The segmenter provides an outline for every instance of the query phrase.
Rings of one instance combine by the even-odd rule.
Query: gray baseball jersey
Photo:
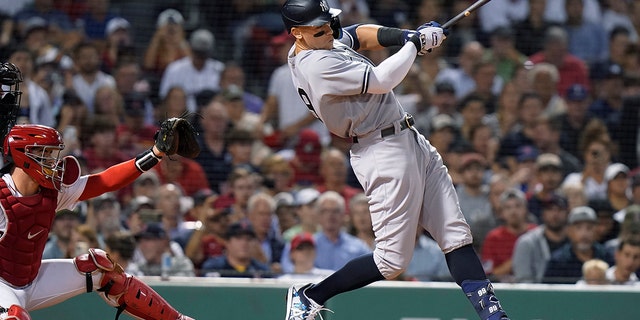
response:
[[[374,65],[367,59],[342,43],[334,40],[334,48],[330,50],[304,50],[295,55],[293,47],[289,54],[289,62],[294,82],[303,101],[312,112],[321,119],[332,133],[342,137],[358,137],[358,142],[353,144],[350,153],[350,159],[353,169],[369,200],[372,223],[376,238],[376,246],[373,253],[374,260],[380,271],[386,278],[393,278],[407,267],[412,257],[418,224],[427,229],[445,253],[472,243],[471,233],[459,207],[457,195],[448,172],[435,148],[413,128],[403,130],[401,124],[406,114],[392,92],[381,94],[371,94],[367,92],[368,79]],[[381,129],[393,128],[393,134],[382,136]]]

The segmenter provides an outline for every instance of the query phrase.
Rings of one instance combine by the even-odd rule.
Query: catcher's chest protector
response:
[[[16,287],[25,286],[34,280],[41,264],[42,255],[55,214],[57,199],[57,192],[49,189],[43,189],[39,194],[19,198],[12,195],[4,180],[0,179],[0,202],[7,216],[7,228],[0,239],[0,277]]]

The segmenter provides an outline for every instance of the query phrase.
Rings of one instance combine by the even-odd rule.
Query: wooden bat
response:
[[[463,11],[458,14],[454,17],[443,24],[441,28],[446,29],[450,27],[458,22],[462,19],[470,15],[471,13],[490,1],[492,0],[478,0]]]

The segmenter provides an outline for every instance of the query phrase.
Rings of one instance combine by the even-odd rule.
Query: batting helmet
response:
[[[15,166],[24,170],[28,175],[39,183],[43,188],[54,189],[60,191],[62,178],[64,173],[64,162],[60,161],[60,151],[64,149],[64,145],[60,133],[53,128],[41,125],[29,124],[24,125],[16,125],[10,130],[4,141],[3,153],[5,157],[11,157]]]
[[[288,32],[290,33],[293,26],[321,26],[329,22],[333,22],[342,11],[340,9],[330,8],[326,0],[287,0],[284,4],[281,11],[283,21]]]

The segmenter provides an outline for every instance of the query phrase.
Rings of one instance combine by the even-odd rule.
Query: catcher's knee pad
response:
[[[18,305],[11,305],[8,309],[2,308],[0,306],[0,320],[31,320],[30,316],[26,310],[20,306]]]
[[[191,319],[182,315],[165,301],[160,295],[147,285],[140,280],[124,272],[120,265],[112,261],[105,251],[91,248],[88,253],[74,258],[75,265],[80,272],[86,275],[88,292],[92,291],[93,287],[92,274],[99,272],[103,272],[97,291],[102,293],[103,299],[110,305],[117,307],[118,311],[116,315],[116,320],[123,311],[135,317],[142,319],[173,320],[179,319],[182,320]]]

